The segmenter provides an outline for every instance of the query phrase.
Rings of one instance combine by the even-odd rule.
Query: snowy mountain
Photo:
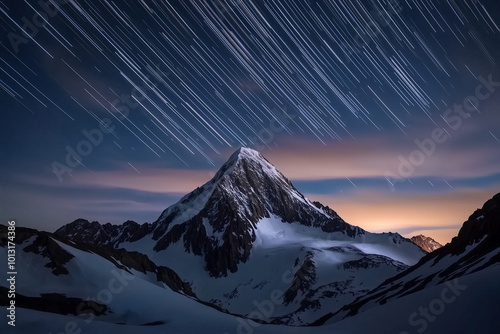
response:
[[[393,233],[371,233],[346,223],[332,209],[307,199],[273,166],[257,152],[240,148],[221,168],[214,178],[165,210],[155,222],[142,224],[128,221],[121,225],[102,224],[80,219],[62,227],[53,234],[20,227],[16,229],[17,259],[16,303],[23,316],[18,325],[22,331],[62,332],[70,322],[80,329],[96,333],[120,332],[125,333],[236,333],[363,333],[414,332],[414,326],[429,333],[462,332],[477,329],[482,333],[496,333],[498,303],[491,303],[491,297],[500,295],[498,284],[500,253],[500,193],[487,202],[468,219],[452,242],[428,254],[410,240]],[[0,257],[7,259],[7,227],[0,224]],[[431,318],[414,311],[417,305],[428,305],[433,314]],[[7,286],[0,282],[0,305],[7,305]],[[452,321],[456,316],[467,313],[467,325]],[[4,270],[0,277],[3,283],[7,278]],[[291,327],[312,324],[321,327]]]
[[[429,253],[433,252],[433,251],[442,247],[442,245],[433,239],[433,238],[425,236],[421,234],[420,235],[414,236],[410,238],[410,240],[424,250]]]
[[[181,319],[191,319],[194,310],[198,319],[211,319],[221,330],[232,331],[234,327],[235,317],[224,313],[210,305],[200,302],[192,292],[189,285],[181,280],[177,274],[169,268],[156,265],[143,254],[105,247],[80,244],[61,240],[50,233],[16,227],[16,301],[17,318],[15,332],[34,333],[65,332],[70,328],[76,332],[101,332],[97,328],[104,328],[103,332],[122,332],[126,327],[133,333],[145,328],[154,328],[168,324],[170,328],[169,333],[190,332],[190,328],[196,332],[201,330],[205,323],[198,324]],[[5,270],[0,275],[0,305],[6,306],[11,302],[7,297],[7,275]],[[7,227],[0,224],[0,256],[7,259]],[[0,332],[9,333],[14,329],[3,320],[0,324]],[[186,331],[178,330],[185,325]],[[115,328],[110,331],[106,328]]]
[[[117,261],[118,253],[107,259],[82,245],[60,240],[52,234],[18,227],[18,252],[17,311],[20,316],[16,325],[18,332],[60,333],[69,329],[99,334],[119,332],[125,334],[141,332],[147,334],[171,333],[181,334],[202,332],[206,333],[315,334],[338,333],[360,334],[368,332],[376,334],[389,333],[473,333],[496,334],[500,325],[497,315],[500,311],[500,307],[496,300],[500,296],[498,254],[498,223],[500,198],[500,193],[472,215],[452,243],[447,245],[448,251],[436,257],[430,253],[416,266],[398,277],[403,278],[410,273],[428,280],[429,270],[422,265],[432,262],[442,269],[441,261],[458,260],[455,269],[459,269],[462,260],[474,266],[462,267],[463,275],[444,282],[421,283],[424,288],[401,294],[396,285],[395,298],[388,298],[385,302],[362,306],[358,313],[341,320],[331,316],[321,327],[293,327],[264,324],[221,312],[185,294],[175,292],[159,282],[151,270],[155,264],[134,270],[131,259],[136,259],[136,266],[150,261],[137,261],[142,257],[137,254],[129,259],[124,255]],[[301,286],[317,278],[305,274],[313,264],[313,257],[306,255],[302,266],[289,278]],[[261,315],[273,311],[270,294],[269,299],[249,298],[258,305]],[[6,226],[0,225],[0,255],[6,259]],[[0,330],[8,332],[13,329],[5,321],[0,323]],[[380,284],[381,296],[389,296],[385,284]],[[7,305],[6,293],[0,293],[0,305]],[[369,299],[378,289],[366,294]],[[385,234],[389,239],[396,235]]]
[[[317,227],[326,232],[341,232],[350,237],[365,233],[361,228],[352,226],[344,222],[333,210],[318,203],[313,203],[300,194],[286,178],[258,152],[242,147],[225,163],[211,181],[182,198],[178,203],[166,209],[155,223],[140,225],[130,221],[120,225],[92,223],[80,219],[57,230],[55,234],[76,241],[91,241],[104,245],[117,246],[124,242],[135,242],[150,233],[155,242],[154,251],[161,251],[178,242],[181,238],[186,252],[204,257],[207,269],[213,277],[226,276],[228,272],[236,272],[239,262],[246,262],[256,238],[257,223],[263,218],[278,217],[284,222]]]
[[[337,312],[333,312],[319,320],[315,324],[331,323],[353,316],[384,304],[393,302],[408,295],[440,285],[445,285],[459,295],[465,286],[459,283],[471,274],[483,272],[498,272],[500,261],[500,192],[485,203],[482,208],[475,211],[463,225],[458,234],[451,242],[429,254],[425,256],[415,265],[403,272],[387,280],[379,286],[350,304],[343,307]],[[500,293],[500,288],[491,289],[492,296],[498,297]]]
[[[18,266],[22,266],[19,270],[21,279],[17,281],[17,286],[21,292],[30,295],[56,293],[79,292],[92,282],[81,279],[79,287],[69,284],[77,273],[71,270],[80,259],[75,258],[75,253],[86,254],[100,262],[107,261],[118,270],[124,270],[130,274],[134,272],[148,278],[148,281],[159,286],[165,286],[176,292],[196,298],[189,285],[181,280],[179,276],[170,268],[163,266],[158,266],[145,255],[137,252],[129,252],[124,249],[119,249],[87,243],[77,243],[59,238],[48,232],[41,232],[33,229],[18,227],[16,231],[16,243],[18,248],[23,250],[18,252],[20,258]],[[45,282],[50,280],[52,284],[34,285],[32,280],[34,277]],[[0,225],[0,236],[6,234],[7,229],[5,225]],[[7,242],[7,238],[0,238],[0,247],[5,248]],[[78,264],[78,272],[87,264]],[[61,280],[61,284],[54,283]]]
[[[154,223],[141,225],[129,221],[122,225],[114,225],[78,220],[55,231],[56,236],[77,242],[90,242],[145,254],[156,264],[171,268],[190,285],[200,300],[233,313],[267,322],[301,325],[307,324],[329,309],[342,306],[418,261],[425,253],[409,240],[397,234],[373,234],[344,222],[333,209],[307,199],[293,186],[289,180],[258,152],[242,147],[233,154],[210,181],[182,198],[179,202],[167,208]],[[265,315],[258,311],[259,302],[272,300],[272,311]]]

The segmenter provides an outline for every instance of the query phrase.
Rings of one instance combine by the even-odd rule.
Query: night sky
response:
[[[186,1],[116,0],[86,1],[52,0],[1,0],[0,5],[0,98],[1,114],[0,169],[1,223],[14,218],[19,225],[51,231],[79,217],[118,224],[130,219],[140,223],[154,221],[166,207],[210,179],[232,152],[242,145],[258,150],[279,169],[309,198],[330,206],[349,222],[374,232],[396,231],[406,236],[422,233],[447,243],[469,215],[500,189],[500,73],[497,63],[500,59],[500,7],[497,0],[324,0],[259,0],[196,0]]]

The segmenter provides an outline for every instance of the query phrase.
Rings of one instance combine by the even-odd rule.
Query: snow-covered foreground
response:
[[[230,333],[231,334],[249,333],[332,334],[361,334],[370,333],[374,334],[453,333],[467,333],[496,334],[500,328],[500,306],[498,299],[500,292],[498,281],[500,274],[500,265],[483,271],[462,277],[458,281],[429,288],[402,298],[382,306],[376,307],[349,319],[320,327],[305,327],[299,328],[270,325],[262,325],[218,312],[183,297],[158,288],[141,286],[140,280],[131,283],[129,289],[141,289],[137,294],[137,301],[129,300],[128,303],[139,302],[142,306],[137,314],[144,319],[161,320],[164,324],[153,326],[119,325],[95,320],[87,322],[87,317],[70,317],[22,309],[18,311],[18,321],[15,333],[79,333],[106,334],[110,333],[133,334],[137,333],[152,334]],[[13,329],[3,321],[0,325],[2,332]],[[151,298],[160,293],[163,298]]]
[[[500,297],[500,286],[498,282],[500,275],[500,266],[495,266],[482,271],[464,276],[456,280],[428,288],[380,306],[375,307],[355,316],[324,327],[339,330],[339,332],[352,334],[379,333],[411,334],[416,333],[440,334],[447,333],[467,333],[496,334],[500,332],[500,305],[498,301]]]
[[[310,285],[296,290],[298,296],[313,292],[313,298],[320,302],[322,313],[305,308],[293,314],[293,324],[311,323],[329,311],[336,310],[398,272],[393,265],[394,260],[381,255],[399,256],[408,265],[415,263],[418,259],[411,244],[397,242],[401,237],[397,235],[367,233],[352,239],[340,233],[324,234],[318,228],[280,222],[280,218],[266,218],[258,224],[263,228],[258,230],[254,251],[246,263],[240,265],[240,271],[221,278],[211,278],[203,268],[202,258],[173,247],[166,251],[151,253],[151,258],[157,263],[170,266],[190,282],[198,298],[229,309],[231,313],[269,321],[273,318],[284,316],[301,308],[300,299],[283,306],[283,296],[290,288],[296,278],[296,274],[308,255],[313,266],[303,273],[304,278],[315,277]],[[158,324],[164,322],[169,324],[194,314],[197,319],[217,319],[221,317],[227,324],[222,326],[230,333],[235,328],[245,328],[234,317],[220,312],[184,295],[174,292],[157,280],[155,275],[143,273],[129,268],[131,274],[117,267],[114,263],[92,252],[81,250],[59,241],[55,241],[59,247],[73,256],[65,266],[69,274],[55,275],[46,265],[49,259],[32,252],[19,251],[17,291],[24,296],[37,297],[45,293],[56,293],[84,300],[95,300],[109,307],[111,311],[95,319],[101,322],[118,323],[128,325]],[[150,246],[145,238],[139,242],[123,245],[131,250],[147,251]],[[36,241],[32,236],[17,247],[22,250]],[[357,261],[368,261],[371,267],[356,267]],[[2,247],[0,251],[6,259],[6,248]],[[336,295],[328,295],[327,291],[335,291]],[[84,305],[83,310],[90,308]]]
[[[67,251],[76,256],[67,265],[70,275],[53,276],[38,255],[22,252],[22,263],[27,264],[19,270],[18,290],[25,294],[35,296],[34,288],[38,286],[41,292],[55,292],[85,299],[94,299],[109,306],[113,313],[97,317],[85,314],[78,316],[66,316],[18,308],[15,332],[24,333],[68,333],[123,333],[228,333],[233,334],[270,333],[330,333],[394,333],[398,334],[427,333],[497,333],[500,323],[496,315],[500,313],[498,276],[500,278],[500,265],[473,274],[467,275],[450,285],[443,284],[431,287],[381,306],[374,307],[353,317],[319,327],[293,327],[261,324],[217,311],[186,296],[173,291],[140,272],[133,271],[132,275],[118,268],[112,263],[92,253],[86,252],[58,242]],[[285,255],[287,248],[294,244],[289,242],[296,239],[290,235],[296,232],[291,225],[271,222],[267,231],[262,230],[256,254],[260,254],[260,249],[269,255],[269,250]],[[254,300],[254,309],[265,316],[276,311],[277,307],[272,301],[272,294],[266,299],[247,296],[247,302]],[[301,245],[314,241],[316,247],[326,249],[334,244],[343,245],[342,241],[307,239],[307,228],[301,232]],[[1,332],[14,330],[5,320],[0,323]],[[337,256],[324,256],[323,261],[345,261]],[[287,243],[280,243],[279,237],[288,234]],[[254,259],[259,263],[265,263],[265,256]],[[269,278],[273,277],[272,268],[267,268]],[[252,265],[253,258],[247,265]],[[37,272],[36,276],[28,273]]]

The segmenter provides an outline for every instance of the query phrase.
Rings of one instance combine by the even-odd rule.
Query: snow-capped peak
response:
[[[209,183],[216,183],[226,175],[230,177],[230,178],[239,177],[246,174],[260,174],[260,176],[266,174],[274,179],[285,179],[288,184],[288,180],[259,152],[249,148],[241,147],[231,155],[227,162],[223,165],[214,177]]]
[[[240,147],[237,151],[233,153],[232,157],[236,157],[239,159],[244,159],[261,160],[265,160],[265,158],[258,151],[245,147]],[[231,159],[232,158],[228,159],[231,160]]]
[[[234,153],[209,182],[185,196],[177,203],[166,209],[154,224],[153,239],[158,241],[155,247],[155,251],[161,251],[182,239],[187,252],[191,252],[197,255],[204,255],[209,272],[214,276],[225,275],[228,271],[236,271],[238,263],[246,261],[256,239],[256,232],[264,218],[277,217],[284,223],[293,223],[313,227],[326,232],[339,232],[351,237],[363,233],[361,229],[347,224],[333,210],[318,203],[313,203],[306,198],[293,186],[291,182],[257,151],[243,147]]]
[[[252,162],[257,164],[266,166],[271,170],[276,170],[276,168],[259,152],[255,150],[245,147],[241,147],[232,154],[227,163],[236,163],[242,161]]]

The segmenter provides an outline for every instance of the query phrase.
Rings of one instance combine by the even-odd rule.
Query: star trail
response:
[[[144,175],[151,166],[198,170],[216,169],[228,154],[242,145],[268,151],[269,155],[295,140],[309,143],[303,147],[335,147],[344,143],[380,141],[385,145],[394,145],[394,159],[412,149],[413,139],[426,136],[435,127],[443,128],[452,138],[463,135],[472,127],[482,127],[487,136],[466,147],[487,147],[498,154],[499,120],[494,97],[469,113],[472,118],[461,131],[453,132],[443,117],[445,110],[472,94],[480,78],[500,79],[497,63],[500,51],[500,14],[496,1],[424,0],[304,0],[298,1],[208,0],[174,1],[122,0],[82,1],[69,0],[4,1],[0,2],[0,92],[4,133],[13,132],[18,144],[3,142],[3,154],[14,163],[3,169],[11,177],[18,170],[54,182],[77,179],[77,173],[95,173],[125,166],[131,174]],[[363,189],[363,181],[349,175],[322,177],[349,181],[346,186],[333,187],[338,194],[340,188]],[[432,188],[435,183],[452,190],[453,181],[446,178],[438,182],[427,175],[424,183]],[[94,146],[77,145],[86,138],[81,132],[94,133]],[[363,178],[383,178],[384,172],[396,164],[392,163]],[[71,167],[65,160],[68,145],[75,152]],[[87,156],[78,153],[78,147],[92,153]],[[99,134],[91,129],[113,129]],[[36,162],[26,168],[29,160]]]

